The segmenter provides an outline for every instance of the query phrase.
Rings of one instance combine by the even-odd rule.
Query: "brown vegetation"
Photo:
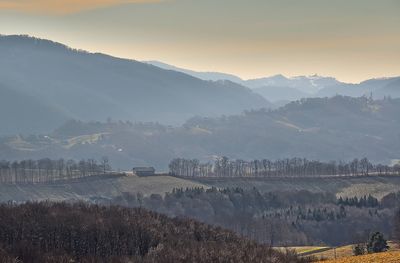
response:
[[[308,259],[299,259],[294,252],[282,253],[263,245],[238,237],[229,231],[196,222],[192,220],[174,219],[142,209],[132,209],[113,206],[109,207],[83,204],[49,203],[29,203],[21,205],[4,204],[0,206],[0,262],[6,262],[153,262],[308,262]]]
[[[377,263],[381,262],[390,263],[399,263],[400,261],[400,252],[398,251],[394,251],[390,252],[387,252],[377,253],[359,256],[354,256],[337,259],[330,260],[326,261],[322,261],[320,262],[327,263]]]

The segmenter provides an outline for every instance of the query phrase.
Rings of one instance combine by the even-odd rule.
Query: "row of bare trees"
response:
[[[12,162],[4,160],[0,161],[0,183],[8,183],[12,184],[19,183],[35,183],[52,182],[60,180],[80,178],[85,177],[102,174],[109,172],[111,168],[107,157],[104,157],[99,161],[92,159],[84,159],[79,161],[59,159],[57,160],[52,160],[48,158],[37,160],[28,160],[12,161]]]
[[[267,159],[250,161],[238,160],[231,160],[226,157],[220,157],[213,162],[201,163],[196,159],[186,159],[178,158],[171,161],[169,165],[170,174],[175,176],[190,177],[291,177],[336,176],[351,176],[374,175],[387,175],[400,174],[400,165],[391,166],[379,164],[373,164],[366,158],[360,159],[355,159],[349,162],[334,162],[324,162],[312,160],[308,160],[304,158],[290,158],[272,161]]]

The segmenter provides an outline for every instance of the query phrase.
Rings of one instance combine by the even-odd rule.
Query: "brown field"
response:
[[[163,195],[167,192],[171,192],[174,188],[208,187],[199,183],[193,182],[186,180],[169,176],[155,176],[147,177],[108,175],[104,176],[95,176],[67,181],[60,181],[52,183],[28,184],[0,184],[0,202],[5,202],[12,200],[19,202],[49,200],[53,201],[76,200],[89,200],[94,197],[111,198],[118,196],[125,192],[134,193],[140,192],[145,195],[155,194],[159,194]]]
[[[299,247],[288,247],[288,249],[294,250],[299,254],[313,254],[324,250],[331,249],[330,247],[326,247],[308,246],[301,246]],[[285,251],[287,249],[284,247],[274,247],[277,249],[281,251]]]
[[[335,257],[335,252],[336,254],[336,258],[344,258],[353,256],[353,251],[352,249],[353,245],[349,245],[345,246],[339,247],[335,249],[332,249],[322,252],[313,254],[311,254],[319,259],[334,259]]]
[[[341,258],[352,257],[353,255],[353,245],[346,245],[348,246],[344,246],[336,248],[336,254],[336,258],[340,259]],[[321,259],[334,259],[335,257],[335,250],[331,249],[320,253],[311,254],[314,256]],[[389,248],[389,252],[400,252],[400,248],[398,244],[397,244],[390,241],[388,242]]]
[[[314,257],[321,262],[356,262],[354,263],[363,262],[400,262],[400,245],[394,242],[388,241],[389,249],[388,253],[382,253],[370,255],[366,255],[373,261],[343,261],[341,260],[357,259],[361,258],[353,256],[353,245],[348,245],[340,247],[335,248],[313,246],[295,247],[289,247],[289,249],[294,249],[299,255],[304,256],[310,256]],[[388,260],[391,260],[391,258],[397,258],[397,261],[376,261],[381,258],[379,257],[383,257],[387,254]],[[285,248],[277,248],[282,250]],[[336,261],[334,260],[336,257]]]
[[[341,259],[356,259],[361,258],[353,256],[353,245],[345,245],[347,246],[342,246],[335,249],[332,247],[307,246],[295,247],[288,247],[288,249],[292,249],[296,251],[300,256],[311,256],[315,258],[321,262],[342,262]],[[371,255],[366,255],[371,257],[374,261],[364,261],[367,262],[400,262],[400,244],[395,243],[388,240],[389,249],[388,253],[382,253]],[[387,254],[388,259],[395,257],[397,257],[397,261],[377,261],[374,259],[382,257]],[[287,248],[283,247],[278,247],[276,248],[283,251]],[[345,262],[354,262],[352,261],[342,261]],[[356,262],[365,262],[363,261],[353,261]],[[335,261],[334,259],[338,259]]]
[[[378,253],[359,256],[354,256],[343,258],[342,258],[335,260],[320,261],[320,262],[327,263],[399,263],[400,261],[400,251],[390,251],[388,252]]]

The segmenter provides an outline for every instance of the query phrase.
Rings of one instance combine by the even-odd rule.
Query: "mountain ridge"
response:
[[[250,88],[254,91],[270,101],[280,104],[280,101],[289,101],[309,97],[331,97],[337,95],[343,95],[357,97],[365,95],[369,96],[371,93],[378,98],[382,98],[386,96],[400,97],[400,84],[393,85],[400,77],[386,77],[374,78],[362,81],[359,83],[347,83],[339,81],[333,77],[320,76],[316,74],[308,76],[301,76],[287,77],[281,74],[265,77],[256,78],[244,80],[232,74],[213,72],[200,72],[181,68],[157,61],[148,61],[146,62],[166,69],[171,69],[193,75],[205,80],[228,79]],[[391,87],[386,88],[387,84]]]
[[[29,123],[23,127],[17,122],[14,129],[0,129],[0,134],[22,132],[26,126],[32,125],[32,129],[28,129],[25,133],[47,132],[59,126],[67,119],[79,119],[85,121],[103,121],[109,118],[136,121],[156,121],[168,124],[179,124],[194,116],[214,116],[236,114],[248,109],[273,107],[266,99],[243,86],[226,82],[216,82],[204,81],[183,73],[166,70],[134,60],[122,59],[99,53],[92,53],[70,48],[60,43],[27,36],[0,36],[0,92],[4,100],[9,100],[6,96],[6,90],[12,90],[21,94],[35,98],[33,101],[40,105],[22,105],[12,113],[8,108],[0,106],[0,111],[15,115],[16,120],[27,113],[34,112],[34,107],[45,107],[50,112],[57,113],[60,121],[52,121],[42,127],[35,127],[34,123],[40,119],[46,119],[46,116],[31,116],[32,120],[26,119]],[[208,102],[207,106],[204,101]]]

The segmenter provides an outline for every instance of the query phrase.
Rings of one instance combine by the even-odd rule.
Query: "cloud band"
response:
[[[8,10],[31,13],[36,13],[53,14],[58,15],[74,13],[86,10],[105,7],[109,6],[132,3],[133,4],[161,2],[163,0],[83,0],[85,1],[79,0],[0,0],[0,10]]]

